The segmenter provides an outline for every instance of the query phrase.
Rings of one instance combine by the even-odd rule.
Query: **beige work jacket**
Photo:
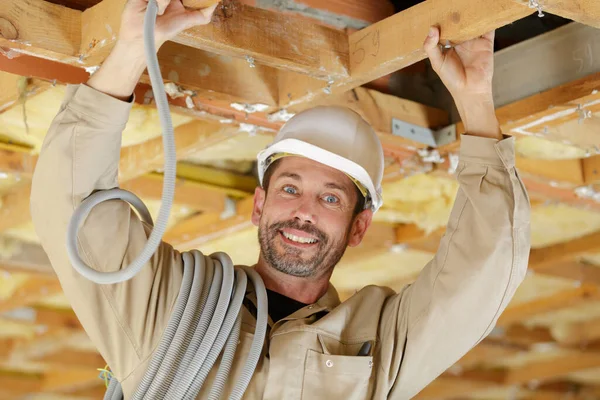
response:
[[[410,399],[488,335],[525,275],[530,245],[529,232],[530,207],[526,191],[515,170],[514,139],[496,140],[464,135],[461,142],[460,161],[457,172],[460,189],[438,252],[413,284],[396,293],[388,288],[368,286],[341,304],[333,286],[321,299],[271,326],[263,351],[263,356],[247,391],[245,399],[284,399]],[[142,377],[167,324],[182,281],[182,256],[165,242],[148,265],[131,281],[110,285],[97,285],[86,280],[71,267],[65,248],[67,225],[76,206],[92,192],[116,187],[122,134],[132,105],[82,85],[68,86],[66,97],[46,136],[33,179],[31,198],[31,213],[36,230],[75,312],[89,336],[122,384],[126,400],[132,394]],[[130,263],[146,242],[151,227],[144,225],[125,202],[116,200],[101,204],[94,209],[79,232],[79,246],[85,261],[99,271],[114,271]],[[244,311],[241,340],[226,391],[231,389],[250,346],[255,320],[248,311]],[[373,342],[369,356],[356,356],[360,348],[367,341]],[[214,370],[199,398],[205,398]]]

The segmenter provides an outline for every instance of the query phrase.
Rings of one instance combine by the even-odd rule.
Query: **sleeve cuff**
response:
[[[481,164],[493,165],[502,167],[509,169],[515,167],[515,139],[511,136],[504,135],[504,139],[500,140],[489,138],[467,135],[461,135],[460,150],[460,160],[466,162],[473,162]]]
[[[66,99],[69,108],[87,117],[95,119],[107,124],[116,125],[124,125],[127,123],[132,106],[134,97],[132,96],[129,102],[122,101],[104,93],[83,84],[77,85],[67,85],[66,94]]]

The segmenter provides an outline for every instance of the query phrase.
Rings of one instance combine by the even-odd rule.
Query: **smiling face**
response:
[[[279,160],[268,176],[267,192],[261,188],[256,188],[254,209],[252,220],[259,228],[259,240],[261,248],[261,259],[271,267],[286,274],[298,277],[317,278],[330,274],[343,255],[347,246],[355,246],[360,243],[371,221],[372,213],[369,209],[356,214],[355,208],[359,199],[356,186],[345,174],[335,169],[306,158],[291,156]]]

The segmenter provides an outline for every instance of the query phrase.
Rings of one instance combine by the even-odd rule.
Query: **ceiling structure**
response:
[[[440,23],[445,40],[458,43],[494,29],[526,31],[539,12],[523,0],[497,0],[483,6],[476,0],[412,2],[288,0],[223,1],[211,26],[192,29],[165,45],[159,55],[162,73],[169,87],[179,162],[175,204],[165,240],[182,250],[226,251],[236,263],[253,265],[258,255],[257,234],[249,219],[256,180],[254,158],[289,116],[316,104],[343,104],[359,112],[374,126],[382,141],[386,157],[384,204],[363,244],[348,251],[331,279],[344,300],[368,282],[398,289],[411,282],[436,251],[458,188],[453,176],[462,126],[437,80],[433,77],[420,47],[430,24]],[[493,333],[418,395],[418,399],[600,399],[600,29],[600,7],[592,0],[546,0],[541,11],[553,21],[550,28],[522,37],[510,46],[506,34],[495,56],[495,102],[504,133],[517,137],[518,166],[532,201],[532,245],[529,273]],[[104,384],[97,372],[105,364],[83,331],[65,297],[32,228],[28,207],[30,181],[44,135],[61,102],[66,84],[86,82],[115,43],[122,0],[0,0],[0,281],[0,399],[98,399],[104,394]],[[120,172],[122,186],[139,194],[156,217],[162,186],[163,155],[157,114],[147,76],[136,88],[136,102],[123,137]],[[448,144],[434,148],[393,134],[393,119],[432,129],[454,126],[456,134]]]

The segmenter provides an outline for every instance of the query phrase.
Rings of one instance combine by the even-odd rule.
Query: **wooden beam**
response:
[[[575,347],[582,346],[600,339],[600,319],[590,320],[569,324],[557,339],[560,344],[567,346]]]
[[[75,350],[73,349],[60,349],[60,350],[42,356],[34,358],[34,361],[52,365],[61,368],[79,368],[94,371],[98,368],[102,368],[107,364],[99,353],[95,352]]]
[[[222,125],[218,123],[196,120],[180,126],[175,129],[175,142],[178,160],[186,158],[200,150],[235,136],[240,132],[233,126]],[[164,153],[162,145],[162,137],[158,137],[142,143],[138,145],[122,148],[119,169],[119,180],[123,182],[136,177],[141,176],[152,170],[163,168],[164,162]]]
[[[211,24],[192,28],[182,33],[173,41],[187,46],[220,54],[249,60],[249,66],[257,63],[303,73],[323,79],[348,76],[348,45],[346,33],[313,23],[303,18],[247,6],[243,4],[237,4],[232,8],[218,9]],[[82,19],[83,27],[81,49],[86,64],[97,65],[103,61],[114,45],[125,0],[106,0],[83,12]]]
[[[165,234],[164,241],[172,245],[179,250],[183,251],[195,248],[199,248],[204,243],[247,228],[253,226],[250,219],[253,206],[253,198],[249,197],[236,203],[236,208],[235,215],[224,219],[217,213],[206,213],[191,217],[183,221],[174,227]]]
[[[8,148],[3,148],[0,144],[0,172],[15,174],[25,179],[30,179],[33,173],[37,160],[38,156],[30,153],[16,146],[7,146]]]
[[[600,72],[591,76],[566,84],[504,107],[497,110],[497,115],[501,123],[503,131],[508,134],[523,135],[534,135],[546,137],[551,140],[552,136],[547,132],[551,129],[573,120],[583,119],[582,112],[596,112],[600,110]],[[513,115],[512,111],[523,107]],[[536,112],[528,112],[536,109],[542,109]]]
[[[546,313],[582,304],[592,299],[600,299],[600,288],[595,285],[581,285],[580,287],[563,291],[548,297],[540,298],[529,302],[508,307],[500,317],[497,323],[498,326],[505,326],[525,320],[539,314]]]
[[[570,354],[543,361],[528,363],[521,367],[508,370],[505,383],[509,385],[527,383],[533,380],[542,381],[560,378],[572,373],[588,369],[596,368],[600,368],[600,353],[596,352],[585,352],[581,351]]]
[[[0,301],[0,313],[9,311],[34,304],[46,297],[54,295],[63,291],[58,280],[52,277],[46,277],[37,275],[39,276],[32,276],[25,281],[15,289],[11,296]]]
[[[83,331],[83,328],[78,318],[72,310],[56,309],[43,306],[35,306],[35,323],[41,325],[47,326],[51,330]]]
[[[584,183],[591,184],[600,182],[600,156],[596,155],[585,159],[583,159],[583,171]]]
[[[26,374],[18,371],[0,370],[0,387],[2,391],[10,394],[12,398],[18,398],[26,394],[38,392],[42,386],[42,379],[40,375],[36,374]]]
[[[30,194],[30,184],[21,184],[3,196],[0,200],[0,232],[17,227],[30,220],[29,202]]]
[[[193,121],[175,128],[175,140],[178,159],[183,159],[202,149],[239,134],[239,130],[232,126],[224,126],[215,122]],[[122,148],[119,169],[119,180],[123,182],[143,175],[153,170],[162,168],[164,161],[164,154],[162,144],[162,136],[136,145]],[[2,197],[2,206],[0,210],[0,232],[23,224],[30,220],[29,207],[30,184],[24,184]],[[25,161],[20,161],[12,169],[20,168]],[[185,197],[190,192],[182,192],[180,196]],[[188,185],[185,190],[194,186]]]
[[[77,65],[79,58],[79,52],[81,36],[81,12],[41,0],[0,0],[0,10],[3,10],[0,19],[2,30],[0,37],[0,46],[18,53],[29,54]]]
[[[526,348],[508,345],[491,340],[485,339],[461,358],[457,363],[458,366],[463,369],[472,369],[487,361],[508,357],[519,353],[520,352],[526,351]]]
[[[44,374],[40,391],[45,392],[60,392],[76,390],[80,388],[85,388],[98,385],[98,372],[94,369],[86,369],[72,368],[74,369],[52,370]]]
[[[560,243],[542,248],[532,249],[530,253],[529,264],[531,268],[542,271],[544,266],[572,259],[576,256],[586,253],[591,253],[596,251],[600,251],[600,231],[598,231],[566,242]]]
[[[178,178],[197,183],[203,183],[224,189],[232,189],[231,194],[237,192],[237,196],[242,197],[246,197],[252,194],[258,185],[258,181],[255,177],[217,169],[183,162],[178,165],[177,172]]]
[[[314,101],[331,93],[344,92],[425,59],[423,44],[431,25],[440,25],[443,42],[459,43],[482,35],[531,14],[534,10],[510,0],[495,1],[483,7],[477,1],[469,0],[450,2],[442,0],[427,0],[359,31],[349,35],[350,76],[345,78],[332,77],[331,81],[323,83],[304,81],[289,86],[291,90],[286,90],[288,97],[281,97],[281,106],[289,108],[304,103]]]
[[[542,9],[545,11],[597,28],[600,28],[600,7],[597,2],[590,0],[547,0],[542,3]],[[523,0],[518,0],[525,3],[527,3]]]
[[[278,101],[277,69],[259,64],[252,69],[246,60],[240,58],[215,54],[172,42],[167,42],[161,48],[158,54],[158,58],[163,78],[167,81],[173,82],[195,91],[197,95],[203,98],[222,98],[230,102],[257,103],[262,107],[268,106],[271,111]],[[145,74],[141,80],[146,83],[150,83],[149,77]]]
[[[548,160],[527,158],[521,156],[516,156],[516,166],[520,172],[547,179],[556,182],[567,182],[579,185],[586,185],[583,168],[583,159]],[[600,156],[595,156],[599,158]]]
[[[569,279],[573,280],[581,284],[591,284],[600,286],[600,269],[596,266],[582,262],[572,261],[566,261],[564,262],[552,263],[533,265],[528,266],[530,271],[546,275]]]
[[[182,179],[178,179],[176,183],[174,203],[187,206],[191,209],[206,212],[216,212],[220,213],[224,210],[226,199],[226,194],[221,191],[215,190],[211,187]],[[156,174],[149,174],[126,182],[120,187],[134,193],[142,199],[158,200],[162,199],[163,183],[162,175]]]

